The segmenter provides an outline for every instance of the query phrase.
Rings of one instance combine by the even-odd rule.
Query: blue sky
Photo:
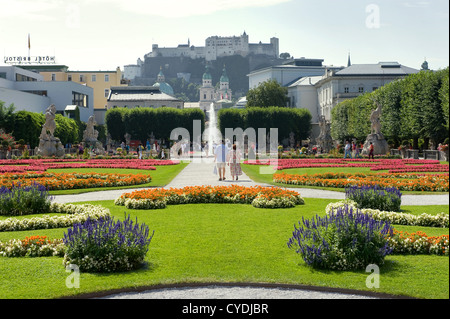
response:
[[[376,63],[382,61],[394,61],[418,69],[426,57],[432,69],[446,68],[449,64],[449,4],[447,0],[416,1],[412,0],[317,0],[313,1],[293,0],[87,0],[0,0],[0,56],[28,55],[28,34],[31,34],[31,55],[55,55],[58,63],[68,65],[71,70],[112,70],[134,62],[150,51],[153,43],[163,47],[172,47],[186,43],[190,38],[191,45],[204,46],[208,36],[239,36],[246,30],[251,43],[268,43],[273,36],[280,38],[280,52],[289,52],[293,57],[322,58],[327,65],[345,65],[350,51],[353,63]]]

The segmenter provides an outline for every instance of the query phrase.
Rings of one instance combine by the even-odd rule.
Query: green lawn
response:
[[[164,187],[173,180],[188,164],[187,162],[182,162],[178,165],[156,166],[156,170],[123,169],[92,168],[56,169],[49,169],[48,172],[63,173],[73,172],[82,173],[104,173],[127,174],[143,174],[152,176],[152,181],[149,183],[138,185],[115,187],[92,188],[86,189],[59,190],[50,192],[51,195],[60,195],[77,194],[89,192],[109,190],[137,188],[154,187]]]
[[[289,209],[258,209],[248,205],[205,204],[170,206],[163,210],[137,211],[115,206],[112,201],[94,202],[110,209],[113,216],[122,219],[125,212],[156,231],[146,259],[146,265],[140,270],[125,273],[103,274],[81,273],[80,289],[68,289],[65,284],[68,274],[62,265],[62,258],[55,257],[41,258],[10,258],[0,257],[0,298],[55,298],[118,289],[144,287],[161,284],[187,283],[232,282],[298,284],[362,290],[369,290],[365,284],[368,274],[363,271],[319,271],[308,268],[298,255],[286,247],[295,225],[302,217],[310,218],[316,214],[323,215],[329,200],[307,199],[305,205]],[[380,288],[370,291],[423,298],[449,298],[449,258],[440,256],[389,256],[381,269]],[[61,238],[66,229],[0,233],[0,241],[34,235],[46,235],[52,238]],[[431,236],[448,234],[448,229],[398,226],[399,230],[413,231],[422,230]],[[439,213],[445,206],[427,207],[429,213]],[[404,209],[420,215],[422,207],[404,207]]]
[[[273,182],[273,174],[261,174],[260,167],[267,168],[267,166],[241,164],[242,169],[254,182],[264,183],[280,187],[299,188],[320,189],[341,192],[345,192],[345,189],[341,188],[310,186],[297,185],[280,183]],[[323,168],[301,168],[272,171],[275,173],[280,173],[284,172],[288,174],[296,174],[300,175],[307,174],[311,175],[315,174],[336,173],[376,173],[365,167],[325,167]],[[402,191],[402,194],[409,195],[419,195],[442,194],[449,194],[449,192],[429,192],[407,191]],[[386,173],[389,171],[379,171],[377,173]]]

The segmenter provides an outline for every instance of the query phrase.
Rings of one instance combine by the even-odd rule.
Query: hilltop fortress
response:
[[[207,61],[215,61],[219,57],[238,55],[245,57],[250,54],[270,56],[276,58],[279,56],[279,39],[274,37],[270,39],[270,43],[261,43],[253,44],[249,43],[249,37],[244,30],[244,33],[240,36],[225,37],[213,36],[206,39],[204,47],[196,47],[190,45],[190,41],[188,39],[188,44],[181,44],[174,48],[159,48],[158,44],[154,44],[152,47],[152,52],[148,53],[145,57],[188,57],[194,59],[201,58]]]

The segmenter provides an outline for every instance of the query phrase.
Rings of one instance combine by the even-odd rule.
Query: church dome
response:
[[[174,91],[172,87],[168,83],[164,82],[158,82],[153,85],[154,87],[158,87],[161,92],[170,95],[174,95]]]
[[[212,77],[209,71],[209,67],[207,65],[205,73],[203,75],[203,80],[212,80]]]
[[[174,95],[174,91],[170,84],[166,83],[164,74],[162,71],[162,66],[161,69],[157,77],[157,82],[152,86],[157,87],[158,87],[161,92],[170,95]]]

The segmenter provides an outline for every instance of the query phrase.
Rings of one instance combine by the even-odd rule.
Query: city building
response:
[[[298,59],[292,59],[281,65],[277,65],[255,70],[248,75],[249,81],[249,88],[252,89],[269,80],[275,80],[283,86],[287,86],[303,77],[318,76],[322,76],[325,72],[327,68],[329,69],[338,70],[342,69],[343,67],[327,67],[323,65],[323,59],[311,59],[302,58]]]
[[[132,108],[147,107],[152,108],[169,107],[179,109],[184,109],[184,102],[174,97],[160,91],[159,87],[149,86],[120,86],[118,87],[111,87],[110,93],[107,102],[107,109],[116,108]]]
[[[402,65],[397,62],[380,62],[376,64],[354,64],[344,69],[338,71],[334,70],[327,70],[320,81],[315,84],[317,91],[319,106],[319,116],[324,115],[326,120],[331,120],[331,110],[339,103],[345,100],[354,98],[377,89],[395,80],[403,78],[411,74],[419,73],[418,70]]]
[[[122,70],[118,67],[113,71],[69,71],[67,67],[59,69],[55,68],[51,69],[48,68],[52,66],[46,66],[40,68],[39,72],[43,77],[45,81],[70,81],[84,85],[93,88],[94,94],[94,98],[93,102],[95,110],[100,109],[105,109],[107,106],[107,99],[109,95],[111,87],[121,86],[126,84],[122,82]]]
[[[322,78],[322,76],[310,76],[308,77],[303,77],[295,81],[287,86],[288,90],[289,103],[288,107],[295,108],[309,109],[312,117],[312,123],[319,123],[319,106],[317,90],[315,86]]]
[[[92,88],[78,83],[67,81],[45,81],[43,75],[20,67],[12,66],[0,66],[0,99],[7,105],[14,104],[16,111],[26,110],[31,112],[42,113],[52,104],[56,106],[57,113],[69,117],[73,117],[75,108],[79,108],[80,120],[86,122],[94,113],[93,103],[94,97],[94,93]]]

